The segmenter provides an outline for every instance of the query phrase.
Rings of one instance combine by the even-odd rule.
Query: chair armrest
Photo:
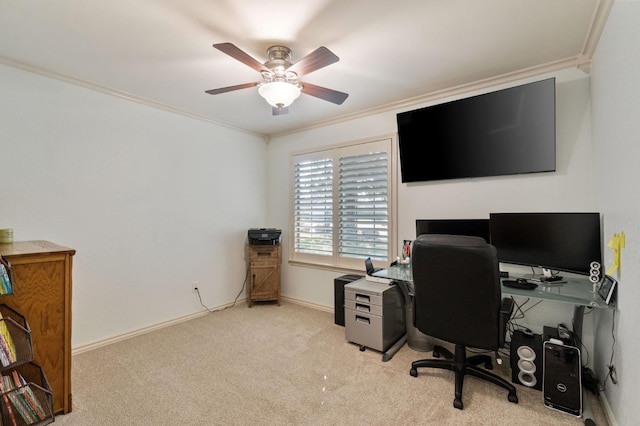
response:
[[[505,342],[506,326],[510,319],[513,312],[515,303],[512,297],[504,297],[502,300],[500,312],[499,331],[499,339],[500,347],[503,347]]]

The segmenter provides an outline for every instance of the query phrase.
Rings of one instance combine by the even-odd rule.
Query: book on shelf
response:
[[[24,378],[14,369],[12,373],[14,382],[19,391],[25,398],[28,404],[29,408],[31,408],[36,416],[39,420],[43,420],[46,416],[45,412],[43,408],[32,389],[28,384]]]
[[[13,293],[12,275],[10,263],[5,259],[0,256],[0,295],[11,294]]]
[[[4,354],[0,356],[0,360],[5,367],[12,363],[17,362],[15,344],[6,323],[7,320],[0,311],[0,351]],[[5,361],[9,363],[5,364]]]
[[[36,423],[46,419],[47,415],[32,389],[22,376],[15,370],[9,374],[1,376],[1,383],[3,394],[3,400],[7,408],[7,412],[15,410],[27,424]],[[8,400],[11,403],[8,405]]]
[[[2,395],[2,399],[4,404],[6,408],[6,411],[10,420],[12,426],[17,426],[17,423],[15,415],[12,408],[12,404],[9,399],[8,395],[7,395],[3,384],[3,380],[0,380],[0,392]]]
[[[6,367],[10,365],[12,362],[9,357],[9,354],[8,349],[4,343],[4,342],[0,337],[0,362],[2,366],[2,367]]]
[[[0,294],[4,295],[5,294],[9,294],[9,287],[10,283],[8,278],[8,274],[6,268],[3,263],[0,262]]]
[[[2,381],[5,392],[5,394],[10,400],[13,407],[24,421],[27,424],[31,424],[37,421],[37,420],[30,410],[26,407],[24,398],[20,398],[20,396],[15,390],[10,376],[4,375],[2,377]]]
[[[15,407],[28,425],[38,421],[32,410],[30,410],[27,403],[22,394],[16,391],[12,391],[8,394],[13,403]]]

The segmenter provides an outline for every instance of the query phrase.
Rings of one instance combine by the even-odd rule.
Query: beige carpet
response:
[[[453,372],[421,369],[417,378],[409,376],[410,362],[431,355],[413,350],[405,345],[389,362],[382,362],[380,353],[370,350],[360,352],[358,346],[344,341],[344,328],[334,324],[333,314],[293,304],[256,304],[250,309],[243,303],[232,308],[74,356],[72,373],[73,413],[57,416],[55,425],[381,425],[404,424],[441,425],[581,425],[583,420],[543,407],[541,392],[518,386],[519,405],[508,403],[506,391],[472,377],[467,377],[463,394],[464,410],[453,409]],[[607,425],[598,401],[590,395],[597,425]],[[497,371],[507,376],[509,372],[506,361]]]

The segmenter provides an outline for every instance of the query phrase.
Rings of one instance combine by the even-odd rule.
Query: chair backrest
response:
[[[456,344],[484,349],[497,350],[500,343],[499,335],[500,321],[501,291],[498,262],[495,248],[479,237],[429,234],[420,236],[413,242],[412,265],[414,288],[414,324],[424,334]]]

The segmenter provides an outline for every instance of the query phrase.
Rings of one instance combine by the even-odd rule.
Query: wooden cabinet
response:
[[[44,241],[29,241],[0,244],[0,254],[11,262],[13,273],[13,294],[0,298],[0,303],[4,303],[24,316],[29,323],[32,335],[33,353],[34,362],[42,367],[53,393],[53,407],[56,414],[70,412],[72,408],[71,399],[71,301],[72,279],[72,260],[75,250]]]
[[[251,307],[253,301],[276,301],[280,306],[280,276],[281,244],[275,245],[247,245],[248,271],[248,283],[247,298],[248,306]]]

